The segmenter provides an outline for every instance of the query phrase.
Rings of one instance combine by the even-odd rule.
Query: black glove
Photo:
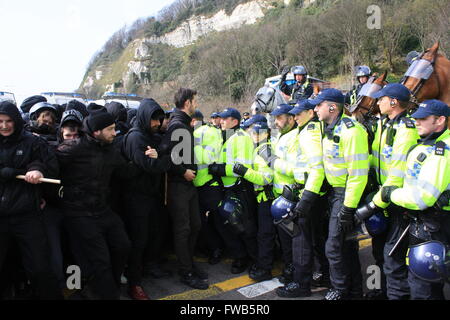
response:
[[[399,187],[395,186],[383,186],[381,192],[381,197],[382,201],[386,203],[390,203],[391,202],[390,198],[392,191],[393,191]]]
[[[338,216],[339,221],[339,225],[341,229],[344,233],[346,233],[350,231],[354,228],[354,216],[356,209],[347,207],[346,206],[342,206]]]
[[[319,196],[319,195],[310,191],[306,190],[304,190],[300,200],[296,205],[293,211],[300,218],[308,218],[310,214],[311,208],[314,203]]]
[[[219,164],[213,163],[208,166],[208,173],[215,176],[226,176],[225,164]]]
[[[240,163],[235,163],[233,167],[233,173],[234,173],[242,177],[245,176],[245,175],[248,170],[249,169],[242,164]]]
[[[373,201],[370,202],[360,207],[355,211],[355,216],[357,224],[362,222],[373,215],[377,210],[381,210],[382,209],[375,205]]]
[[[276,159],[278,159],[278,158],[272,151],[271,147],[267,145],[264,145],[259,151],[258,155],[264,159],[268,165],[269,167],[273,167],[273,165]]]
[[[290,67],[289,66],[285,66],[282,71],[281,75],[281,79],[284,80],[285,80],[285,79],[287,75],[290,71]]]
[[[7,167],[3,167],[5,168],[0,169],[0,178],[6,181],[13,180],[17,175],[22,174],[21,170],[13,168]]]
[[[440,195],[433,207],[434,208],[439,211],[443,211],[443,207],[448,206],[450,201],[450,190],[446,190]]]

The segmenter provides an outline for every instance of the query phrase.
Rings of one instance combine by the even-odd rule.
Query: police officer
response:
[[[283,71],[281,79],[280,90],[290,98],[290,100],[297,101],[300,99],[306,99],[310,97],[313,93],[313,88],[308,78],[308,74],[306,68],[303,66],[295,66],[292,70],[295,80],[294,84],[289,85],[285,82],[289,69],[287,68]]]
[[[200,212],[202,220],[202,227],[199,238],[198,244],[206,247],[209,256],[208,261],[211,265],[219,263],[221,259],[223,251],[222,240],[216,226],[219,223],[217,215],[217,209],[220,202],[223,198],[223,193],[220,179],[215,179],[212,175],[208,174],[208,165],[219,161],[219,158],[222,145],[222,137],[221,130],[216,127],[212,124],[204,124],[202,113],[197,109],[192,117],[194,121],[194,152],[197,165],[197,174],[193,182],[198,191],[199,199]]]
[[[220,120],[219,113],[215,112],[213,112],[210,117],[210,124],[215,127],[219,129],[219,131],[221,127],[220,126]]]
[[[354,120],[343,114],[344,96],[338,89],[330,88],[320,92],[316,98],[310,101],[315,107],[319,120],[323,121],[324,126],[323,149],[323,159],[326,178],[332,189],[329,195],[330,209],[329,233],[326,245],[326,253],[330,266],[330,279],[332,287],[325,296],[325,300],[341,300],[353,296],[357,297],[362,296],[362,280],[361,269],[358,254],[358,242],[354,240],[345,240],[345,235],[354,228],[354,214],[367,182],[368,166],[369,168],[367,134],[362,126]]]
[[[275,124],[279,131],[279,133],[273,144],[275,155],[270,164],[273,168],[274,172],[274,177],[273,184],[275,197],[280,196],[283,192],[284,187],[287,186],[297,192],[295,185],[294,169],[296,165],[298,144],[296,140],[298,132],[296,129],[297,125],[292,114],[289,113],[293,107],[287,104],[281,104],[274,109],[270,115],[275,117]],[[281,225],[277,225],[284,265],[281,281],[287,283],[291,281],[293,275],[292,252],[292,237],[283,229]]]
[[[375,170],[377,186],[395,186],[399,187],[403,185],[404,174],[408,150],[417,143],[419,136],[413,120],[407,116],[407,108],[411,92],[399,82],[387,85],[373,96],[378,99],[378,104],[383,117],[379,120],[372,145],[372,154],[370,160],[370,165]],[[383,298],[387,295],[389,299],[399,299],[406,298],[408,294],[407,279],[407,272],[404,260],[404,255],[407,248],[407,241],[391,256],[388,255],[407,223],[403,215],[399,214],[399,207],[389,206],[389,201],[384,201],[380,188],[372,200],[371,204],[365,206],[368,210],[363,214],[357,216],[362,221],[378,210],[385,208],[390,220],[390,230],[374,237],[372,241],[372,248],[374,257],[378,266],[384,266],[387,279],[383,275],[381,291],[375,291],[370,294],[369,298]],[[384,285],[387,280],[387,288]]]
[[[298,145],[297,154],[297,161],[294,170],[295,181],[303,187],[300,199],[293,211],[300,229],[298,234],[293,238],[292,247],[294,267],[293,281],[277,289],[276,294],[282,297],[303,297],[311,295],[311,282],[313,273],[314,257],[314,247],[325,277],[328,277],[328,263],[325,256],[325,241],[319,244],[317,242],[325,239],[321,233],[323,224],[328,221],[326,214],[325,198],[320,199],[324,192],[320,193],[325,176],[322,155],[322,137],[321,126],[313,110],[315,106],[306,99],[297,103],[290,113],[294,115],[298,126],[297,131],[297,139],[294,143]]]
[[[219,114],[221,118],[221,124],[224,141],[220,154],[220,163],[210,164],[208,167],[208,173],[217,177],[221,177],[222,182],[225,189],[225,195],[232,194],[239,199],[243,207],[243,219],[244,232],[238,233],[223,234],[223,237],[234,259],[231,268],[231,272],[235,274],[244,272],[248,266],[253,266],[257,258],[257,247],[256,234],[257,230],[256,219],[256,200],[253,191],[253,185],[249,182],[241,177],[233,171],[234,163],[239,163],[250,169],[251,167],[254,151],[253,143],[250,137],[246,132],[239,128],[241,117],[239,111],[233,108],[228,108]]]
[[[259,115],[255,115],[250,119],[246,121],[246,124],[253,120],[250,124],[249,133],[254,143],[255,147],[252,166],[249,168],[240,163],[236,163],[233,168],[233,172],[250,182],[253,183],[257,201],[258,231],[257,237],[258,243],[258,259],[255,268],[249,271],[249,277],[255,281],[262,281],[272,279],[272,269],[274,260],[275,240],[277,233],[271,214],[271,204],[275,197],[272,190],[273,170],[269,165],[274,153],[270,141],[270,134],[267,121],[264,117],[260,117],[266,121],[256,121]]]
[[[394,186],[387,186],[382,189],[391,202],[408,210],[412,216],[410,230],[410,246],[432,240],[438,240],[449,246],[450,242],[450,208],[449,204],[450,196],[449,192],[450,174],[450,132],[447,128],[450,112],[450,108],[441,101],[432,99],[422,102],[417,111],[410,116],[416,119],[416,126],[421,139],[418,144],[414,145],[407,154],[404,183],[398,188]],[[409,272],[408,277],[411,299],[444,299],[443,290],[444,282],[431,283],[418,278],[414,273]]]
[[[367,66],[363,65],[361,66],[357,66],[356,69],[356,76],[358,83],[346,94],[345,99],[345,103],[351,105],[355,104],[357,100],[357,96],[363,85],[368,81],[371,74],[371,69]]]

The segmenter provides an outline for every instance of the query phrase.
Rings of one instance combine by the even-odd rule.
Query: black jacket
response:
[[[185,130],[186,135],[190,136],[189,148],[178,150],[178,147],[174,152],[173,157],[171,156],[172,166],[168,173],[168,180],[174,182],[183,182],[189,184],[193,183],[185,180],[183,176],[186,170],[189,169],[196,171],[197,170],[197,166],[194,161],[194,144],[193,129],[190,124],[191,124],[192,118],[184,112],[176,109],[171,116],[169,124],[160,146],[160,151],[162,155],[170,155],[175,146],[179,147],[179,143],[184,139],[179,137],[181,132],[179,129]],[[178,160],[180,156],[183,160],[186,156],[186,161],[182,160],[180,164],[173,164],[173,158]],[[187,151],[189,155],[184,155],[183,151]],[[172,142],[172,135],[174,140]]]
[[[119,178],[134,178],[133,172],[118,150],[111,144],[106,144],[94,138],[87,128],[84,126],[85,135],[79,139],[66,141],[59,145],[56,153],[60,164],[61,172],[61,179],[64,187],[63,192],[62,204],[64,212],[67,216],[94,216],[104,214],[110,211],[109,198],[111,180],[115,175]]]
[[[141,103],[137,113],[135,125],[124,137],[122,145],[122,152],[127,159],[133,162],[137,169],[137,175],[135,179],[127,181],[127,185],[126,192],[131,195],[136,194],[150,196],[157,196],[160,191],[160,185],[162,177],[162,173],[168,171],[171,165],[170,156],[158,154],[158,159],[152,159],[145,155],[148,146],[156,150],[161,142],[161,135],[150,132],[150,120],[158,114],[162,119],[164,116],[164,110],[152,99],[144,99]]]
[[[285,94],[291,96],[292,94],[292,100],[297,101],[300,99],[306,99],[310,97],[313,93],[313,87],[310,82],[307,86],[304,86],[304,85],[306,81],[302,83],[295,82],[294,84],[289,85],[284,82],[280,85],[280,90],[285,93]]]
[[[51,178],[56,178],[59,170],[57,160],[55,155],[44,140],[24,130],[24,123],[20,113],[16,106],[8,102],[2,102],[0,105],[0,114],[5,114],[12,118],[15,128],[14,132],[11,136],[7,137],[0,135],[0,168],[6,167],[18,169],[18,174],[24,174],[29,171],[38,170],[46,177]],[[0,180],[0,216],[10,215],[25,214],[39,211],[39,205],[42,194],[41,185],[34,185],[18,179],[13,179],[8,181]]]

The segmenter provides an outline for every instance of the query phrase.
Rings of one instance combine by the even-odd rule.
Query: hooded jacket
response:
[[[112,102],[105,105],[106,110],[114,117],[116,126],[116,131],[117,135],[124,135],[127,133],[130,128],[128,124],[127,123],[127,109],[120,103],[116,102]]]
[[[158,159],[152,159],[145,155],[148,145],[152,148],[157,149],[161,139],[158,133],[151,133],[150,124],[151,119],[164,118],[164,112],[157,102],[152,99],[143,99],[137,112],[135,126],[125,135],[122,144],[122,152],[128,160],[132,161],[137,168],[137,177],[132,180],[128,180],[128,186],[125,191],[131,195],[136,194],[151,196],[157,196],[160,189],[159,187],[161,182],[162,173],[168,171],[171,165],[170,156],[158,154]]]
[[[113,177],[122,178],[134,178],[133,173],[125,160],[117,149],[112,144],[108,144],[94,138],[91,131],[84,120],[83,130],[85,134],[79,139],[65,141],[59,145],[56,153],[60,164],[61,172],[61,178],[64,189],[62,201],[62,206],[66,216],[96,216],[105,214],[111,211],[110,206],[110,182]]]
[[[0,105],[0,114],[8,115],[14,121],[14,133],[7,137],[0,135],[0,168],[7,167],[17,169],[17,174],[24,174],[29,171],[38,170],[46,177],[51,178],[56,178],[59,170],[56,157],[44,140],[24,130],[24,123],[18,109],[14,104],[7,102],[2,102]],[[41,198],[41,185],[34,185],[18,179],[13,179],[8,181],[0,180],[0,216],[5,216],[38,212]]]
[[[192,118],[184,112],[178,109],[177,109],[172,113],[167,130],[163,138],[160,148],[162,154],[170,156],[174,147],[183,142],[183,137],[179,137],[181,132],[177,129],[182,129],[186,134],[190,136],[189,146],[190,146],[188,150],[184,149],[174,151],[174,157],[183,159],[180,165],[172,162],[172,166],[168,174],[168,180],[172,182],[182,182],[188,184],[193,184],[185,180],[183,176],[187,169],[197,171],[197,166],[194,160],[194,144],[193,129],[190,124],[191,124]],[[183,155],[184,151],[188,151],[189,155]],[[187,158],[187,162],[183,160]],[[173,138],[176,141],[172,141]]]

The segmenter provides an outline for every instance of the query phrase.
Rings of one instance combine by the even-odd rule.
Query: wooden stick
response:
[[[46,178],[40,178],[39,181],[47,183],[57,184],[61,184],[61,180],[52,179]],[[15,177],[18,179],[23,179],[24,181],[25,177],[24,175],[19,175]]]

